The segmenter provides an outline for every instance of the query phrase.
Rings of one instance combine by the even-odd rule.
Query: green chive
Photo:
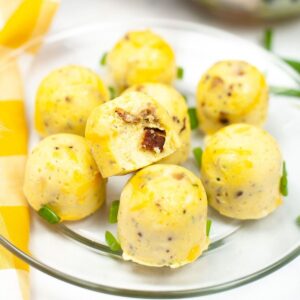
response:
[[[265,30],[264,33],[263,43],[264,47],[268,50],[272,50],[273,38],[273,30],[270,28],[269,28]]]
[[[120,201],[118,200],[114,200],[116,201],[113,201],[110,208],[109,217],[109,222],[112,224],[117,223],[117,219],[119,207]]]
[[[209,237],[211,227],[212,223],[212,220],[208,219],[206,225],[206,236]]]
[[[288,194],[288,176],[286,168],[286,164],[284,160],[283,165],[283,170],[282,175],[280,181],[280,191],[283,196],[287,196]]]
[[[101,61],[100,59],[100,63],[102,66],[106,65],[107,52],[105,52],[102,56]]]
[[[112,233],[108,231],[107,232],[106,230],[105,235],[106,242],[112,251],[120,251],[121,249],[121,247],[119,243]]]
[[[198,166],[201,168],[202,157],[203,151],[201,147],[197,147],[193,149],[193,151],[194,157],[196,161]]]
[[[39,209],[38,214],[44,219],[51,224],[56,224],[60,222],[60,218],[49,206],[45,205],[43,207]]]
[[[183,79],[184,75],[184,69],[183,68],[179,66],[178,68],[177,66],[177,79]]]
[[[300,214],[296,219],[296,223],[299,227],[300,225]]]
[[[282,95],[292,97],[300,97],[300,89],[294,89],[285,87],[271,86],[270,88],[270,92],[273,94],[278,95]]]
[[[110,99],[112,99],[116,98],[116,90],[113,86],[109,86],[108,88],[110,93]]]
[[[300,61],[293,60],[289,59],[283,58],[284,61],[295,70],[299,73],[300,73]]]
[[[182,95],[186,102],[188,102],[188,97],[187,96],[183,94],[184,95]]]
[[[199,123],[198,120],[196,110],[196,108],[192,108],[194,107],[190,108],[189,107],[188,112],[190,121],[191,129],[193,130],[197,128]]]

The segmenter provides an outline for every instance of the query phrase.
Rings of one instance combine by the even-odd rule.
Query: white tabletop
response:
[[[62,0],[61,6],[52,26],[51,32],[55,32],[73,25],[78,25],[98,21],[102,22],[119,20],[126,20],[134,18],[162,18],[191,21],[206,24],[226,30],[250,40],[258,42],[264,28],[264,24],[257,25],[239,26],[233,23],[225,23],[204,12],[197,4],[189,0]],[[250,299],[263,300],[270,299],[275,300],[290,299],[288,300],[300,299],[300,256],[286,266],[268,276],[250,284],[228,291],[213,295],[196,298],[193,299],[225,300],[240,299],[246,300]],[[50,277],[31,268],[31,278],[32,300],[66,300],[70,299],[75,300],[126,299],[119,297],[106,295],[90,291],[67,284]],[[292,20],[278,23],[271,25],[275,30],[276,34],[274,46],[276,53],[287,56],[300,59],[300,18]]]

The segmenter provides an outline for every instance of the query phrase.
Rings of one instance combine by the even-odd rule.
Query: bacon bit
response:
[[[229,124],[228,114],[226,112],[222,112],[222,110],[219,115],[219,121],[220,123],[225,125]]]
[[[142,110],[140,113],[141,118],[148,122],[157,122],[160,120],[156,117],[155,108],[153,107],[149,107],[147,108]]]
[[[186,118],[183,119],[183,124],[182,128],[181,128],[179,133],[182,133],[186,128]]]
[[[183,174],[185,173],[173,173],[172,176],[174,178],[178,180],[179,180],[183,179],[185,175]]]
[[[165,142],[165,138],[166,134],[165,130],[163,130],[156,128],[145,127],[144,130],[144,134],[142,144],[142,148],[146,150],[152,151],[158,153],[162,153]]]
[[[173,115],[172,119],[174,122],[179,123],[180,123],[180,121],[178,117],[174,116]]]
[[[127,112],[121,108],[116,108],[115,111],[122,120],[127,123],[132,123],[136,124],[136,123],[140,122],[140,118],[128,112]]]
[[[215,88],[224,84],[224,82],[222,78],[217,76],[216,76],[212,78],[211,83],[211,88]]]

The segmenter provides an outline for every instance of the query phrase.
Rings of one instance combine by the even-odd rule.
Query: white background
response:
[[[195,3],[189,0],[62,0],[62,4],[55,18],[51,31],[53,33],[69,27],[96,21],[101,22],[119,20],[126,20],[135,18],[162,18],[191,21],[206,24],[226,30],[257,43],[261,37],[265,24],[247,25],[242,25],[231,22],[218,20],[205,12]],[[270,299],[275,300],[289,299],[288,300],[300,299],[300,256],[295,260],[276,272],[258,281],[236,289],[213,295],[193,299],[224,300],[240,299],[245,300],[251,299],[262,300]],[[45,275],[35,270],[31,269],[31,278],[32,300],[98,300],[106,299],[110,300],[125,299],[120,297],[110,296],[78,288],[62,282]],[[300,18],[272,24],[276,34],[274,44],[276,53],[287,56],[300,59]]]

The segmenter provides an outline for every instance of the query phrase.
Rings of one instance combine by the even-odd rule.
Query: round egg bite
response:
[[[176,89],[169,85],[158,83],[147,83],[135,85],[126,90],[123,94],[134,91],[142,92],[152,97],[161,105],[165,108],[171,117],[173,124],[174,128],[177,132],[180,138],[181,143],[181,147],[176,151],[172,154],[166,157],[159,161],[159,163],[163,163],[178,164],[183,163],[187,158],[189,154],[190,146],[191,131],[188,113],[188,110],[186,102],[184,98]]]
[[[198,84],[196,93],[197,113],[199,120],[199,126],[205,133],[210,134],[227,125],[234,123],[248,123],[253,125],[260,126],[265,122],[268,108],[268,87],[264,75],[255,67],[243,61],[233,61],[221,61],[212,66],[202,77]]]
[[[214,134],[208,137],[206,147],[203,153],[201,170],[202,180],[207,193],[209,204],[223,215],[233,218],[240,219],[256,219],[264,217],[276,209],[282,202],[282,197],[280,193],[280,180],[282,172],[282,158],[278,145],[272,136],[265,131],[252,125],[246,124],[235,124],[226,127]]]
[[[209,240],[206,234],[207,212],[207,200],[205,191],[200,180],[192,173],[188,170],[180,166],[165,164],[156,164],[147,167],[137,172],[128,182],[121,193],[120,204],[118,215],[118,235],[123,252],[123,258],[126,260],[131,260],[143,265],[159,267],[168,266],[172,268],[176,268],[192,262],[197,259],[208,246]]]
[[[101,79],[96,73],[89,69],[81,66],[70,65],[55,70],[46,76],[41,83],[36,94],[35,113],[35,127],[39,134],[44,137],[52,134],[61,133],[71,133],[80,135],[84,135],[85,127],[87,119],[92,110],[99,105],[109,100],[109,93]]]
[[[175,152],[181,145],[180,139],[173,125],[172,119],[164,108],[156,101],[152,97],[140,92],[130,92],[101,105],[93,110],[88,120],[86,128],[86,137],[90,144],[92,153],[103,177],[125,174],[137,170],[150,164],[154,163]]]
[[[83,137],[70,134],[56,134],[48,137],[41,141],[33,150],[28,158],[26,166],[24,184],[24,193],[29,203],[36,211],[40,210],[43,206],[49,206],[62,220],[79,220],[93,213],[102,205],[105,200],[105,196],[106,180],[101,177],[86,141]]]
[[[115,83],[120,90],[122,90],[132,85],[147,82],[158,82],[170,84],[176,77],[176,69],[175,56],[173,50],[163,38],[149,30],[143,30],[141,31],[136,31],[128,32],[123,38],[119,40],[107,56],[107,65],[111,75]]]

